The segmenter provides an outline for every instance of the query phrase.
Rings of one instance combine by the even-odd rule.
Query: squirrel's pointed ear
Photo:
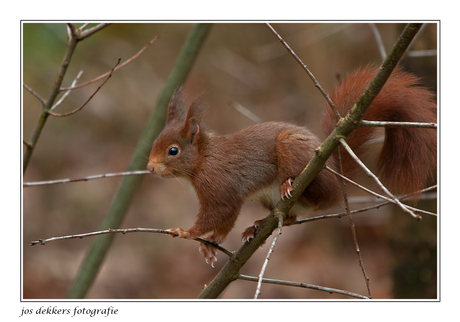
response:
[[[201,131],[200,125],[201,117],[204,106],[202,103],[202,99],[203,95],[201,95],[194,100],[189,108],[185,122],[183,130],[183,135],[188,138],[189,138],[191,143],[194,144],[196,143],[200,136],[200,129]]]
[[[182,86],[181,86],[176,89],[171,97],[170,101],[168,104],[166,123],[167,124],[169,124],[176,121],[180,121],[185,113],[185,102],[182,93]]]
[[[184,128],[185,136],[189,139],[191,144],[196,144],[199,139],[201,135],[201,130],[200,125],[197,119],[195,118],[191,118],[187,120],[187,121]]]

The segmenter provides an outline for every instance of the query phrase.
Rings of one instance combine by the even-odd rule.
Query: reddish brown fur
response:
[[[279,198],[279,193],[274,200],[271,188],[279,189],[285,195],[289,194],[290,180],[297,177],[314,154],[320,143],[319,139],[306,128],[280,122],[259,123],[227,136],[214,136],[205,131],[201,122],[202,104],[195,100],[187,111],[179,92],[175,92],[169,105],[166,126],[153,145],[147,168],[151,172],[165,177],[178,176],[190,179],[200,202],[200,209],[195,223],[187,232],[179,228],[174,229],[182,238],[199,237],[209,233],[208,240],[222,242],[233,227],[245,199],[253,195],[266,207],[272,210]],[[431,129],[401,128],[386,128],[386,139],[378,160],[381,178],[391,187],[398,191],[410,192],[422,188],[427,181],[433,179],[436,171],[436,131]],[[373,120],[421,122],[436,122],[436,105],[433,101],[433,95],[423,87],[416,86],[418,79],[412,75],[396,69],[365,115],[365,119]],[[331,207],[340,201],[340,185],[338,179],[328,171],[321,171],[307,188],[298,202],[314,209]],[[345,115],[365,89],[376,72],[375,68],[367,67],[349,75],[342,85],[330,94],[341,114]],[[372,136],[373,128],[361,128],[349,135],[347,142],[360,157],[365,151],[365,144]],[[335,116],[328,108],[322,120],[326,133],[330,133],[336,124]],[[349,175],[357,171],[357,165],[346,153],[342,153],[345,172]],[[203,244],[200,249],[212,264],[216,259],[216,253],[214,249]],[[248,240],[254,232],[254,228],[246,231],[243,237]],[[296,215],[294,208],[288,216],[288,221],[292,223]],[[336,160],[332,157],[328,162],[329,167],[336,168]]]
[[[378,173],[383,182],[395,192],[406,193],[422,189],[428,181],[433,181],[436,175],[437,155],[437,132],[433,129],[411,128],[386,128],[384,145],[378,157]],[[413,75],[404,71],[398,67],[394,71],[380,92],[374,100],[363,119],[375,121],[389,121],[437,123],[436,111],[437,107],[432,93],[424,87],[418,86],[419,79]],[[349,74],[343,83],[329,95],[343,117],[366,89],[378,69],[368,66]],[[375,128],[362,127],[348,135],[347,142],[357,155],[362,158],[366,151],[366,143],[371,139]],[[352,176],[358,169],[354,160],[342,148],[341,152],[344,171],[348,176]],[[330,133],[336,124],[335,117],[331,109],[327,107],[323,120],[323,125],[326,133]]]

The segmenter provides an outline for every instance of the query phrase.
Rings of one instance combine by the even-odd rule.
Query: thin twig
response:
[[[78,28],[82,31],[91,23],[84,23],[83,25]]]
[[[71,92],[69,89],[68,91],[66,91],[59,101],[50,108],[50,111],[54,110],[56,107],[60,105]],[[77,82],[80,78],[83,73],[83,71],[80,71],[72,83],[71,86],[75,86]]]
[[[437,56],[438,54],[438,50],[436,49],[430,49],[426,50],[416,50],[410,51],[407,53],[408,57],[424,57]]]
[[[79,28],[80,32],[78,39],[78,40],[82,40],[101,30],[106,27],[110,25],[110,23],[102,23],[90,29],[83,31],[84,27],[85,29],[87,25],[83,25],[83,26]]]
[[[86,233],[70,235],[55,237],[33,241],[29,244],[32,246],[39,244],[44,245],[50,242],[71,239],[81,239],[86,237],[90,237],[99,235],[116,233],[120,233],[124,234],[129,233],[143,232],[154,233],[166,234],[174,237],[178,237],[178,233],[168,230],[149,228],[133,228],[117,229],[113,229],[109,228],[109,229],[98,231]],[[194,238],[193,240],[213,246],[228,256],[232,256],[234,254],[232,252],[226,249],[221,246],[204,239],[200,238]]]
[[[137,171],[130,171],[114,173],[109,173],[90,176],[85,177],[81,178],[71,178],[55,180],[44,181],[32,182],[27,182],[23,183],[23,187],[39,186],[65,183],[85,181],[96,179],[114,177],[122,176],[135,175],[149,174],[150,172],[147,170],[141,170]]]
[[[400,122],[378,121],[372,121],[362,120],[360,124],[360,126],[365,127],[401,127],[422,128],[428,128],[437,129],[437,124],[435,123],[430,123],[408,122]]]
[[[63,79],[65,75],[78,42],[78,40],[75,33],[76,31],[75,27],[71,24],[67,24],[68,39],[66,52],[60,66],[56,77],[52,86],[51,91],[44,103],[42,112],[34,128],[29,141],[31,148],[24,149],[23,160],[23,173],[25,173],[32,154],[46,122],[46,121],[50,114],[48,112],[50,109],[59,93],[59,89],[62,84]]]
[[[261,292],[261,289],[263,277],[266,269],[267,268],[269,259],[273,251],[279,236],[282,234],[283,221],[283,217],[282,215],[278,215],[278,230],[273,240],[270,248],[268,252],[258,278],[258,282],[254,299],[257,299]]]
[[[363,197],[365,196],[359,197],[355,196],[355,197],[350,198],[349,203],[359,204],[360,203],[373,203],[381,201],[379,199],[381,198],[371,197]],[[438,194],[435,192],[431,193],[426,193],[422,195],[417,199],[419,200],[431,200],[438,199]],[[398,197],[399,200],[402,200],[401,197]]]
[[[45,99],[44,99],[37,93],[31,88],[27,85],[28,84],[23,83],[23,87],[39,100],[42,104],[45,104]]]
[[[302,67],[307,73],[309,77],[310,77],[314,84],[319,90],[326,100],[333,111],[337,118],[338,120],[341,117],[334,104],[327,93],[321,86],[309,69],[297,55],[284,40],[272,26],[268,23],[265,23],[268,27],[275,35],[288,51]]]
[[[302,223],[314,221],[323,219],[340,218],[346,215],[347,213],[345,212],[341,212],[343,213],[322,215],[313,217],[306,218],[298,220],[294,223],[291,225],[298,224],[302,224]],[[368,210],[377,209],[381,207],[389,204],[392,203],[392,200],[389,200],[372,206],[361,208],[356,210],[350,211],[351,216],[352,215],[368,211]],[[412,196],[421,193],[437,188],[437,185],[433,185],[424,189],[399,197],[401,200]],[[435,215],[436,217],[436,214],[432,214]]]
[[[326,171],[327,170],[342,178],[348,182],[354,185],[364,191],[380,199],[386,200],[387,202],[395,204],[399,206],[398,202],[396,200],[400,201],[399,200],[399,198],[394,199],[384,196],[373,191],[359,184],[344,176],[339,173],[328,167],[326,167]],[[437,216],[436,214],[420,209],[408,205],[404,205],[404,206],[413,211],[420,212],[428,215]]]
[[[379,31],[375,24],[376,23],[370,23],[369,25],[376,41],[377,42],[377,46],[379,50],[382,60],[382,61],[385,60],[387,54],[386,53],[385,47],[384,45]]]
[[[157,35],[151,40],[150,40],[148,44],[143,47],[140,51],[130,58],[121,64],[117,66],[114,70],[114,72],[120,69],[138,57],[151,45],[160,37]],[[68,87],[64,87],[59,90],[63,91],[72,90],[86,86],[95,82],[109,75],[110,71],[106,73],[101,75],[91,80],[81,84],[74,86]]]
[[[32,146],[28,141],[27,143],[24,139],[23,142],[23,143],[27,148],[31,149],[32,147]]]
[[[50,114],[48,112],[60,91],[74,89],[76,88],[60,88],[70,62],[70,60],[75,50],[77,43],[81,40],[91,35],[107,26],[109,24],[102,24],[85,31],[78,35],[78,29],[72,24],[67,24],[68,42],[67,50],[50,93],[49,97],[45,100],[38,96],[35,92],[30,92],[42,101],[43,107],[43,111],[32,133],[29,143],[24,151],[23,162],[23,172],[25,173],[27,167],[34,149],[47,119]],[[156,40],[159,38],[156,36],[140,51],[117,68],[121,68],[131,61],[136,58]],[[107,76],[110,72],[95,79],[77,86],[78,88],[89,84]]]
[[[372,298],[372,295],[370,287],[370,280],[366,273],[360,250],[354,222],[350,211],[348,199],[346,192],[346,185],[345,180],[341,176],[342,189],[346,212],[349,222],[353,240],[358,258],[358,262],[361,268],[365,281],[368,292],[369,298]],[[340,150],[341,149],[337,149],[338,153],[338,161],[340,174],[344,175],[343,174],[342,162]]]
[[[233,107],[239,112],[248,118],[255,123],[261,123],[262,121],[263,120],[251,111],[245,107],[238,103],[234,101],[233,101],[230,103],[232,107]]]
[[[92,95],[88,98],[86,102],[84,102],[81,106],[74,110],[70,112],[61,114],[55,113],[50,110],[51,111],[48,111],[49,114],[56,117],[63,117],[72,115],[76,113],[82,109],[83,107],[87,105],[87,104],[95,95],[102,87],[108,80],[111,77],[114,70],[121,60],[121,58],[119,58],[115,66],[113,67],[109,73],[109,74],[102,84],[98,87]]]
[[[309,284],[298,282],[287,281],[281,280],[263,278],[261,283],[265,283],[281,285],[298,287],[312,289],[330,293],[330,294],[335,293],[361,299],[369,299],[368,297],[358,294],[342,290],[326,287]],[[259,278],[240,274],[239,273],[238,279],[256,282],[258,282]]]
[[[420,220],[422,216],[416,214],[412,211],[405,205],[400,202],[380,181],[375,174],[372,173],[353,152],[344,139],[340,139],[340,142],[344,147],[350,155],[361,167],[368,175],[374,179],[374,180],[387,195],[396,202],[397,206],[398,204],[402,210],[408,213],[413,217]]]

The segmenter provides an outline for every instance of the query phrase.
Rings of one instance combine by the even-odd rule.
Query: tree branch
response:
[[[313,74],[309,69],[298,56],[290,47],[271,25],[267,23],[268,28],[271,30],[287,50],[295,59],[302,67],[307,73],[315,85],[324,97],[333,111],[337,118],[338,120],[341,117],[334,104],[327,93],[322,87],[317,80]]]
[[[335,293],[352,297],[362,299],[369,299],[369,297],[354,293],[342,290],[310,284],[298,282],[294,282],[274,279],[263,278],[261,283],[266,283],[280,285],[291,286],[312,289],[330,293]],[[239,274],[238,279],[249,281],[258,282],[258,278],[250,276]]]
[[[412,211],[405,205],[400,202],[380,181],[375,174],[372,173],[361,161],[354,153],[343,138],[342,139],[341,137],[340,142],[350,155],[360,166],[367,174],[367,175],[371,177],[390,198],[404,211],[408,213],[413,217],[420,220],[421,216],[417,215]]]
[[[328,167],[325,169],[340,177],[346,181],[353,184],[354,185],[362,190],[367,192],[372,195],[380,199],[386,200],[387,202],[395,204],[399,206],[398,201],[400,203],[399,199],[393,196],[394,198],[387,197],[377,193],[361,185],[360,185],[339,173]],[[430,215],[436,216],[436,214],[423,210],[412,207],[404,204],[403,206],[412,211],[416,211],[424,213]]]
[[[341,176],[341,180],[343,195],[344,202],[347,216],[349,220],[350,227],[355,248],[358,257],[358,261],[362,271],[364,277],[368,292],[369,298],[372,298],[372,295],[370,287],[370,280],[366,272],[362,258],[360,248],[358,242],[354,221],[351,215],[351,212],[349,206],[348,197],[346,193],[346,184],[343,175],[342,161],[341,156],[340,150],[338,147],[337,151],[338,155],[338,161],[339,169]],[[325,168],[329,169],[328,167]]]
[[[437,124],[435,123],[430,123],[408,122],[400,122],[378,121],[372,121],[362,120],[360,124],[361,127],[407,127],[424,128],[428,128],[437,129]]]
[[[378,94],[412,40],[420,28],[422,24],[408,24],[394,46],[392,50],[371,82],[364,93],[346,116],[339,121],[336,127],[316,151],[316,155],[312,158],[306,167],[302,172],[294,181],[293,185],[292,198],[281,200],[277,205],[275,209],[262,223],[256,231],[254,238],[243,245],[225,265],[212,282],[205,287],[197,298],[217,298],[226,287],[234,280],[238,278],[240,269],[265,240],[269,237],[278,224],[278,217],[280,214],[284,218],[297,200],[319,171],[323,169],[327,160],[339,145],[341,138],[345,138],[354,130],[358,127],[363,116],[373,100]]]
[[[51,115],[57,117],[63,117],[72,115],[76,113],[82,109],[83,107],[87,105],[87,104],[104,85],[112,75],[116,67],[120,63],[121,59],[120,57],[117,62],[113,68],[112,68],[107,77],[104,81],[93,93],[81,106],[74,110],[70,112],[66,113],[58,114],[60,113],[55,113],[50,110],[47,112]]]
[[[80,41],[83,40],[88,37],[101,30],[110,25],[112,24],[110,23],[101,23],[94,27],[84,31],[82,30],[87,26],[85,25],[84,25],[79,28],[81,31],[79,38]]]
[[[90,237],[100,235],[118,233],[124,234],[128,233],[143,232],[164,234],[169,235],[173,237],[178,237],[178,233],[167,230],[150,228],[134,228],[112,229],[110,228],[105,230],[86,233],[70,235],[55,237],[33,241],[29,244],[32,246],[39,244],[44,245],[50,242],[71,239],[81,239],[86,237]],[[210,245],[211,245],[222,252],[228,256],[232,256],[232,252],[219,245],[204,239],[198,237],[193,239],[193,240]]]
[[[27,84],[23,83],[23,87],[39,100],[42,104],[45,104],[45,99],[44,99],[30,87]]]
[[[71,178],[55,180],[44,181],[32,182],[27,182],[23,183],[23,187],[27,187],[47,185],[66,183],[85,181],[96,179],[113,177],[133,175],[140,175],[147,174],[151,173],[147,170],[141,170],[137,171],[130,171],[114,173],[109,173],[90,176],[79,178]]]
[[[267,266],[268,266],[268,262],[270,257],[273,252],[275,246],[279,237],[282,233],[283,222],[283,218],[282,216],[278,216],[278,228],[277,233],[274,238],[272,242],[271,246],[268,252],[265,260],[260,273],[258,277],[258,282],[255,295],[254,298],[257,299],[261,292],[261,287],[263,279],[264,274]]]
[[[70,93],[71,91],[69,90],[67,91],[66,91],[59,101],[50,108],[50,111],[54,110],[55,108],[61,104]],[[83,73],[83,70],[78,73],[71,86],[74,86],[80,78]]]
[[[329,214],[312,217],[301,219],[290,225],[300,224],[325,219],[339,218],[339,219],[347,215],[347,212],[341,212],[343,213],[333,214]],[[351,215],[353,215],[364,212],[374,209],[377,209],[381,207],[389,204],[392,203],[390,199],[389,200],[375,205],[351,211],[350,212]],[[429,187],[416,192],[411,193],[401,197],[398,199],[404,199],[411,196],[437,188],[437,184],[433,186]],[[437,215],[435,214],[431,214],[435,216]]]
[[[128,64],[138,57],[160,37],[157,35],[144,46],[141,50],[121,64],[117,66],[114,70],[114,72],[120,69]],[[69,87],[64,87],[59,90],[63,91],[67,91],[77,89],[86,86],[95,82],[103,78],[108,76],[111,72],[112,71],[109,71],[91,80],[81,84],[77,85],[72,85]]]
[[[85,38],[80,38],[81,36],[80,30],[70,23],[67,26],[68,36],[67,49],[62,62],[60,66],[54,82],[52,86],[50,94],[46,100],[42,101],[43,105],[42,112],[37,122],[30,138],[24,150],[23,157],[23,173],[25,173],[32,154],[49,115],[49,112],[54,103],[54,102],[60,91],[60,87],[65,75],[78,42],[87,37],[102,29],[104,27],[96,27],[87,31]]]

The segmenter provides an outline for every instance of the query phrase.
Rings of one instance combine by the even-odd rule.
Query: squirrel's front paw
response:
[[[176,232],[178,234],[177,236],[171,235],[173,238],[177,237],[186,239],[190,239],[191,237],[190,233],[187,231],[182,230],[184,229],[178,228],[172,228],[167,230],[174,232]]]
[[[292,188],[292,184],[295,178],[289,177],[286,181],[281,184],[279,189],[280,193],[281,199],[284,200],[284,198],[288,198],[292,197],[291,192],[293,190]]]
[[[217,260],[217,252],[216,248],[211,245],[203,243],[200,243],[199,250],[199,252],[203,254],[205,258],[206,263],[210,264],[214,269],[214,264]]]
[[[260,225],[262,223],[263,219],[262,220],[258,220],[254,222],[254,225],[247,228],[242,234],[242,242],[243,244],[250,240],[254,238],[254,234],[256,230]]]

